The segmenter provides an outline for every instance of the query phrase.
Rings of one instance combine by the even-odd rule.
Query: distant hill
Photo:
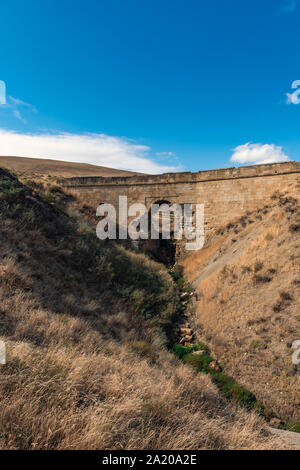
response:
[[[127,171],[114,169],[90,164],[82,163],[60,161],[48,159],[30,158],[8,156],[0,156],[0,166],[9,169],[19,175],[24,173],[28,176],[48,175],[62,177],[85,176],[103,176],[107,177],[112,176],[130,176],[138,173]]]

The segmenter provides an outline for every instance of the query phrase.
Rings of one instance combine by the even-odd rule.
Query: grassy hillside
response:
[[[225,370],[255,395],[266,408],[271,410],[280,418],[290,423],[290,429],[300,430],[300,367],[292,364],[292,342],[300,339],[300,238],[299,185],[287,187],[283,194],[274,193],[264,205],[210,234],[202,251],[184,261],[185,274],[197,289],[198,297],[194,325],[199,338],[208,344],[213,355],[224,366]]]
[[[0,170],[0,336],[7,344],[7,364],[0,366],[0,449],[261,449],[285,447],[282,442],[272,437],[264,421],[259,417],[222,398],[208,376],[196,373],[192,368],[181,363],[166,347],[169,328],[178,315],[179,305],[178,292],[165,268],[141,255],[137,255],[110,244],[100,242],[86,224],[75,221],[35,191],[23,185],[5,170]]]
[[[8,169],[19,175],[25,175],[29,177],[45,175],[49,175],[59,177],[88,176],[130,176],[138,173],[88,164],[82,163],[66,162],[49,159],[29,158],[9,156],[0,156],[0,166]]]

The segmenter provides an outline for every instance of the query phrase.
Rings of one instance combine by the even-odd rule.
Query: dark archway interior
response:
[[[157,245],[156,256],[156,260],[160,262],[169,266],[174,265],[176,258],[176,243],[174,239],[167,240],[161,239],[157,240],[156,239]]]
[[[168,266],[174,265],[176,258],[176,241],[174,238],[174,233],[171,227],[170,239],[162,239],[161,227],[160,226],[159,239],[155,240],[149,238],[147,242],[147,252],[151,257],[157,261],[162,263]],[[171,201],[165,200],[159,200],[154,203],[160,205],[164,204],[172,205]],[[149,211],[149,228],[151,223],[151,208]]]

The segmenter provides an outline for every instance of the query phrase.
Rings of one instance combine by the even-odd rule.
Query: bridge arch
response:
[[[289,161],[281,163],[266,164],[243,167],[200,171],[196,173],[185,172],[181,173],[171,173],[159,175],[138,175],[122,177],[78,177],[68,178],[61,181],[64,187],[84,196],[89,205],[96,209],[100,201],[113,204],[117,208],[119,203],[119,196],[127,196],[129,205],[135,203],[144,203],[148,211],[153,203],[163,201],[182,204],[204,204],[205,237],[213,229],[217,229],[237,218],[242,216],[245,212],[254,210],[276,191],[284,191],[287,186],[291,186],[296,196],[299,192],[296,185],[300,175],[300,162]]]
[[[168,265],[173,265],[176,260],[178,249],[178,241],[174,235],[174,221],[175,217],[174,212],[168,211],[164,213],[162,209],[158,214],[156,221],[158,225],[158,232],[157,234],[158,238],[156,239],[151,238],[150,233],[151,229],[151,225],[155,222],[152,218],[153,215],[152,210],[152,206],[156,205],[163,208],[163,206],[167,206],[171,209],[174,203],[167,198],[163,198],[155,200],[150,204],[148,206],[148,224],[149,228],[148,253],[149,249],[155,259]],[[166,223],[170,223],[170,238],[164,238],[162,233],[162,229],[164,221],[164,217],[170,217],[170,220]]]

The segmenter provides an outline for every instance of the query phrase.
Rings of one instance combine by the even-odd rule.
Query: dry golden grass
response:
[[[17,289],[1,290],[1,338],[6,341],[8,353],[7,366],[2,366],[0,390],[0,448],[19,449],[205,449],[275,448],[284,446],[277,440],[271,439],[262,420],[258,417],[222,400],[208,377],[204,375],[199,376],[191,369],[180,364],[174,356],[166,351],[158,337],[153,337],[147,345],[157,353],[154,361],[135,353],[127,340],[117,341],[107,337],[110,329],[103,317],[103,331],[95,329],[88,319],[74,316],[70,313],[55,313],[41,308],[30,292],[24,292],[22,283]],[[15,281],[18,270],[11,260],[2,259],[1,281],[4,273]],[[121,313],[111,312],[111,322],[121,325],[124,320]],[[26,280],[26,274],[20,270],[17,277]],[[140,338],[134,330],[129,336]],[[4,276],[4,285],[10,284],[8,278]]]
[[[83,163],[66,162],[53,159],[28,158],[11,156],[0,156],[0,166],[8,169],[19,175],[22,175],[28,177],[37,177],[43,175],[51,175],[57,177],[93,176],[131,176],[138,173],[115,169]]]
[[[243,229],[235,236],[236,242],[232,245],[230,229],[226,240],[215,234],[209,242],[212,255],[211,259],[200,260],[198,266],[194,261],[185,260],[186,273],[197,288],[199,297],[195,319],[196,329],[200,338],[208,343],[213,355],[224,365],[225,370],[249,390],[256,395],[257,399],[283,419],[287,421],[300,421],[300,369],[292,364],[291,358],[292,354],[291,345],[294,340],[300,339],[300,295],[299,291],[300,277],[300,249],[299,230],[294,228],[299,225],[299,201],[287,195],[270,200],[268,209],[259,209],[251,214],[251,218],[255,222]],[[222,240],[221,251],[215,256]],[[234,221],[233,226],[239,223]]]
[[[192,256],[185,259],[184,264],[185,269],[185,273],[189,278],[190,282],[192,282],[197,278],[198,274],[209,261],[215,256],[222,245],[226,239],[225,237],[220,237],[214,244],[210,244],[206,240],[206,245],[203,249],[198,251]]]
[[[32,195],[20,192],[12,185],[7,193],[1,192],[0,257],[0,334],[7,346],[7,365],[0,367],[0,449],[262,449],[283,448],[287,445],[271,435],[264,421],[259,417],[222,398],[208,376],[198,374],[178,361],[165,347],[164,329],[172,319],[176,305],[176,292],[164,267],[146,258],[109,247],[116,259],[112,258],[110,268],[119,276],[109,284],[110,269],[97,274],[94,264],[90,270],[86,261],[94,247],[93,243],[82,246],[80,237],[67,229],[68,218]],[[145,302],[155,308],[154,316],[149,319],[141,312]],[[35,217],[23,217],[30,209]]]

